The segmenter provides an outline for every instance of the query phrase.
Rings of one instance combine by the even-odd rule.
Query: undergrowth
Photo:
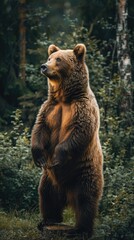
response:
[[[0,239],[3,240],[31,240],[38,239],[41,237],[36,229],[37,216],[34,214],[31,215],[27,213],[20,215],[16,212],[10,213],[6,213],[2,211],[0,213],[0,232],[1,230]]]

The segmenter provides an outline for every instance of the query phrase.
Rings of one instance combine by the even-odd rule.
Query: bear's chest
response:
[[[50,138],[50,143],[55,145],[60,142],[65,140],[70,132],[69,127],[72,121],[74,113],[73,105],[65,104],[58,104],[56,105],[55,105],[48,115],[46,121],[47,119],[48,126],[50,130],[51,135]]]

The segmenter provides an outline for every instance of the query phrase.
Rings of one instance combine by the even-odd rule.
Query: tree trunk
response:
[[[19,1],[20,3],[19,13],[20,23],[20,27],[19,25],[20,31],[20,77],[24,84],[25,80],[25,74],[26,58],[26,31],[25,22],[26,16],[26,12],[25,8],[26,0],[21,0]]]
[[[131,67],[131,63],[128,48],[128,41],[127,22],[127,18],[128,14],[127,9],[127,0],[117,0],[117,39],[116,37],[117,43],[117,52],[118,68],[121,79],[123,83],[123,87],[124,91],[122,100],[121,109],[126,111],[132,108],[132,95],[131,86],[132,82]]]

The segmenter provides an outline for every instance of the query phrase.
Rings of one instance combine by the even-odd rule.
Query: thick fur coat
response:
[[[40,109],[34,126],[32,132],[31,145],[33,158],[36,165],[43,168],[43,174],[41,178],[39,187],[40,205],[40,209],[43,219],[43,225],[51,224],[61,222],[63,210],[65,206],[69,205],[74,209],[76,220],[76,225],[73,232],[80,233],[87,232],[91,237],[92,233],[94,220],[98,207],[99,201],[102,195],[103,187],[103,158],[101,146],[99,138],[99,129],[100,123],[99,108],[94,95],[89,85],[89,76],[88,69],[85,63],[86,46],[82,44],[77,44],[73,50],[62,50],[54,45],[50,45],[48,49],[48,59],[46,63],[41,65],[41,72],[48,77],[48,99],[43,104]]]

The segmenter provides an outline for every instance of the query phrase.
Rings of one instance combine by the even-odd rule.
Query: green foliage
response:
[[[26,69],[26,77],[27,91],[23,96],[19,97],[19,104],[22,110],[22,117],[24,122],[27,122],[28,126],[32,126],[35,120],[35,117],[38,111],[39,107],[42,103],[47,97],[47,79],[41,76],[39,69],[39,65],[35,66],[31,64],[27,64]]]
[[[104,158],[104,177],[105,181],[104,192],[102,200],[100,207],[100,221],[101,225],[97,227],[96,235],[99,230],[99,235],[103,237],[105,236],[105,239],[133,239],[133,216],[132,212],[133,194],[133,174],[132,176],[133,168],[132,164],[133,160],[134,146],[133,148],[134,134],[133,124],[134,114],[132,109],[127,109],[123,110],[122,105],[124,89],[124,85],[121,78],[117,74],[109,75],[108,72],[111,67],[107,65],[107,69],[105,69],[107,79],[102,81],[98,90],[97,94],[99,101],[101,117],[101,123],[100,134],[102,143]]]
[[[38,198],[37,189],[39,178],[39,173],[36,168],[35,169],[31,160],[31,156],[29,142],[29,131],[26,127],[25,129],[20,117],[21,112],[18,109],[15,114],[14,118],[12,122],[13,126],[12,130],[9,132],[0,133],[0,163],[1,179],[0,186],[1,204],[2,207],[7,210],[14,209],[22,210],[23,209],[29,209],[36,208],[38,202]]]
[[[109,160],[105,161],[104,168],[104,174],[105,182],[104,193],[101,205],[101,215],[100,215],[102,226],[101,224],[101,228],[105,233],[105,237],[107,237],[107,239],[132,239],[133,237],[133,215],[132,211],[133,199],[133,186],[132,180],[133,176],[132,172],[132,162],[129,163],[127,168],[123,166],[123,161],[119,158],[122,156],[117,156],[114,160],[114,156],[109,157],[109,153],[104,152],[106,157],[106,154],[109,158]],[[112,163],[113,160],[113,165]]]

